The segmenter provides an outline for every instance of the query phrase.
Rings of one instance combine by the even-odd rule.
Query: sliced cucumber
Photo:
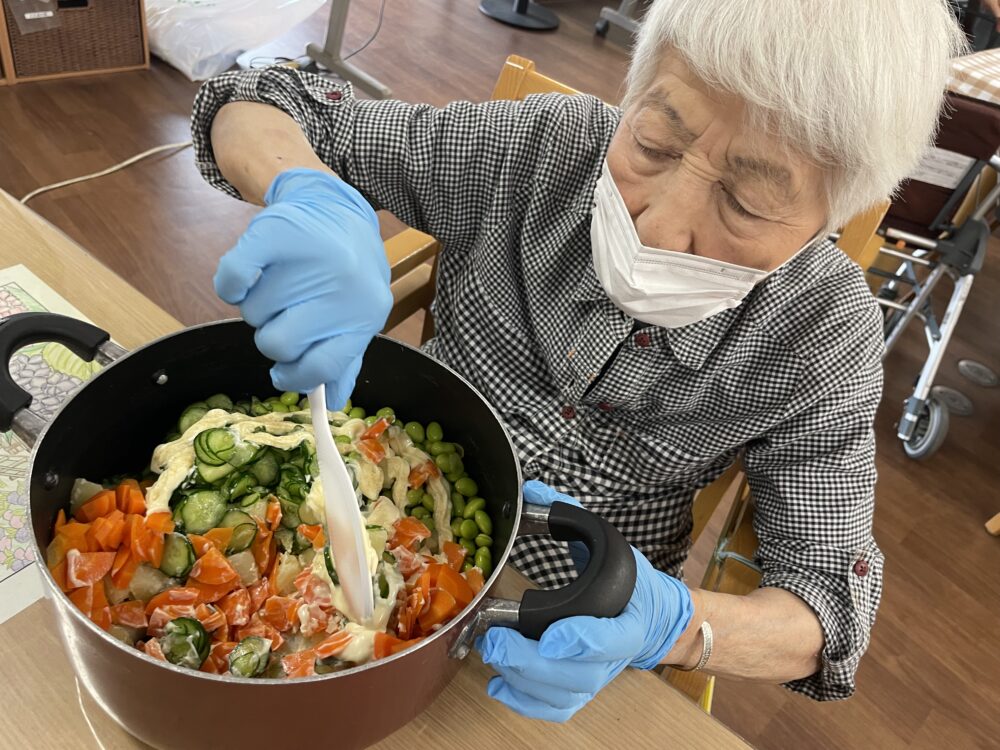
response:
[[[183,503],[179,509],[184,528],[187,533],[202,534],[217,526],[226,513],[226,502],[222,493],[214,490],[203,490],[192,493]]]
[[[279,496],[279,500],[282,513],[282,517],[281,522],[284,527],[294,530],[302,523],[299,514],[299,507],[297,503],[290,499]]]
[[[272,410],[255,396],[251,398],[250,413],[253,416],[261,416],[270,412]]]
[[[335,585],[339,585],[339,579],[334,566],[329,546],[326,546],[323,551],[326,568],[331,580]]]
[[[256,537],[258,530],[257,524],[251,516],[242,510],[232,509],[226,512],[218,526],[224,528],[233,528],[233,534],[227,549],[227,555],[242,551],[250,547]]]
[[[256,479],[251,473],[245,473],[241,474],[235,473],[228,478],[226,485],[226,490],[230,501],[236,500],[250,492],[256,483]]]
[[[202,419],[208,411],[208,407],[203,403],[196,403],[186,408],[179,418],[178,425],[178,432],[183,433],[193,425]]]
[[[297,555],[307,550],[312,548],[312,542],[296,529],[294,532],[293,537],[292,552]]]
[[[260,487],[254,487],[251,491],[239,498],[238,505],[243,508],[248,508],[253,506],[260,500],[267,495],[267,489]]]
[[[301,468],[293,463],[287,463],[281,466],[280,473],[280,484],[288,493],[292,497],[298,500],[303,499],[308,492],[308,485],[306,482],[304,473]]]
[[[227,428],[213,428],[199,433],[194,440],[194,449],[199,461],[213,465],[219,465],[224,463],[233,456],[236,448],[235,435]]]
[[[257,480],[259,484],[266,487],[270,487],[277,481],[279,474],[279,464],[277,459],[274,454],[273,448],[263,453],[263,455],[251,465],[250,470]]]
[[[214,485],[235,470],[230,464],[225,463],[215,466],[203,463],[199,461],[197,464],[199,474],[206,484]]]
[[[210,639],[204,628],[198,620],[186,617],[180,617],[168,622],[164,629],[164,636],[159,640],[164,654],[168,661],[174,664],[192,669],[199,669],[208,655],[210,648]]]
[[[205,399],[206,405],[211,409],[222,409],[228,412],[232,411],[234,407],[234,404],[230,397],[225,394],[220,393],[211,396]]]
[[[230,653],[228,659],[230,673],[236,676],[247,678],[255,677],[264,673],[268,665],[270,655],[271,643],[269,639],[259,636],[248,636],[240,641]]]
[[[164,574],[176,578],[183,578],[188,575],[196,559],[193,547],[188,539],[182,534],[175,532],[166,535],[160,569]]]
[[[256,445],[248,442],[241,442],[235,449],[232,455],[228,460],[228,463],[236,467],[240,467],[252,462],[258,457],[263,450],[263,446]]]

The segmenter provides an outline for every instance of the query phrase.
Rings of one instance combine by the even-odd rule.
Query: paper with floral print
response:
[[[35,559],[31,548],[26,481],[30,454],[29,448],[10,432],[0,433],[0,602],[0,622],[34,601],[40,593],[40,587],[36,585],[34,571],[14,582],[15,575],[32,565]],[[20,349],[12,359],[10,365],[13,378],[33,395],[32,410],[44,418],[51,417],[67,395],[99,369],[96,364],[84,362],[60,344],[42,343]],[[83,315],[23,265],[0,270],[0,319],[17,313],[49,311],[84,319]],[[30,577],[32,585],[25,585],[25,579]]]

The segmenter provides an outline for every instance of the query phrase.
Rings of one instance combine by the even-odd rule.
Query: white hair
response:
[[[629,108],[655,81],[664,52],[673,49],[703,81],[744,99],[751,127],[762,129],[825,170],[829,228],[841,227],[854,215],[891,196],[902,179],[910,173],[934,139],[951,58],[968,50],[966,40],[945,0],[654,0],[640,29],[629,70],[623,108]]]

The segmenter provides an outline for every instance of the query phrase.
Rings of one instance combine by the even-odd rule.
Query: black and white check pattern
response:
[[[850,696],[858,660],[866,648],[881,592],[883,558],[871,535],[875,473],[872,422],[881,391],[881,317],[858,268],[827,241],[808,249],[757,287],[741,306],[680,329],[639,326],[610,302],[593,272],[589,231],[594,185],[621,112],[589,96],[543,95],[521,102],[455,103],[442,109],[393,101],[357,101],[346,86],[281,67],[221,75],[203,86],[195,104],[192,127],[199,169],[211,184],[238,198],[215,164],[208,133],[218,108],[237,99],[271,104],[293,116],[320,157],[373,203],[443,242],[434,312],[437,335],[426,348],[469,378],[499,410],[516,443],[526,477],[542,479],[607,518],[660,569],[678,575],[688,550],[693,492],[721,474],[742,449],[756,504],[755,521],[765,585],[787,589],[805,600],[817,612],[826,636],[822,672],[788,686],[820,700]],[[518,544],[513,561],[541,585],[562,585],[575,575],[566,546],[531,536]]]

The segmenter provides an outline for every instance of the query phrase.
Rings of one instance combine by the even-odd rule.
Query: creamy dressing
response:
[[[238,440],[285,450],[294,448],[306,441],[314,441],[312,426],[285,421],[288,413],[271,413],[255,417],[238,413],[230,413],[220,409],[214,409],[209,411],[175,440],[158,446],[154,451],[151,463],[151,470],[160,475],[155,483],[148,489],[146,499],[147,514],[169,511],[169,502],[174,492],[190,474],[195,465],[194,438],[205,430],[221,427],[229,427],[234,433]],[[262,425],[266,431],[257,431]]]
[[[153,453],[151,469],[160,475],[146,493],[147,514],[169,510],[170,499],[178,487],[195,471],[196,457],[192,442],[199,433],[212,428],[227,427],[233,432],[237,444],[244,442],[286,450],[292,449],[307,441],[314,442],[313,424],[287,421],[289,413],[273,413],[254,417],[213,408],[175,440],[158,446]],[[373,587],[387,539],[394,525],[404,514],[409,470],[430,460],[427,454],[415,447],[404,431],[393,425],[387,433],[388,450],[383,469],[363,456],[348,466],[357,478],[358,494],[371,502],[364,515],[366,525],[379,526],[363,535],[366,557]],[[354,637],[338,658],[358,664],[370,661],[373,655],[375,634],[385,630],[405,582],[395,565],[381,565],[381,571],[388,585],[387,598],[380,597],[376,586],[373,621],[367,625],[347,620],[344,628]],[[291,569],[280,574],[286,584],[301,563],[330,588],[332,606],[342,614],[350,610],[342,586],[334,584],[327,570],[324,554],[315,554],[310,561],[288,555],[282,557],[281,569],[295,561]],[[434,499],[434,518],[440,541],[453,539],[450,526],[450,486],[442,476],[428,481],[427,490]],[[321,478],[313,476],[311,487],[300,507],[300,516],[325,519],[325,511]],[[355,442],[367,428],[362,419],[350,419],[343,412],[331,413],[333,435],[345,435]],[[303,626],[309,619],[309,607],[304,603],[296,612]],[[338,618],[332,618],[327,632],[336,632],[343,622]],[[337,443],[341,453],[353,452],[352,444]],[[392,498],[380,496],[381,490],[391,488]],[[435,555],[437,559],[444,561],[444,555]]]
[[[453,541],[454,536],[450,526],[451,520],[451,508],[450,487],[445,477],[431,477],[427,482],[428,492],[434,500],[433,515],[438,542]]]

